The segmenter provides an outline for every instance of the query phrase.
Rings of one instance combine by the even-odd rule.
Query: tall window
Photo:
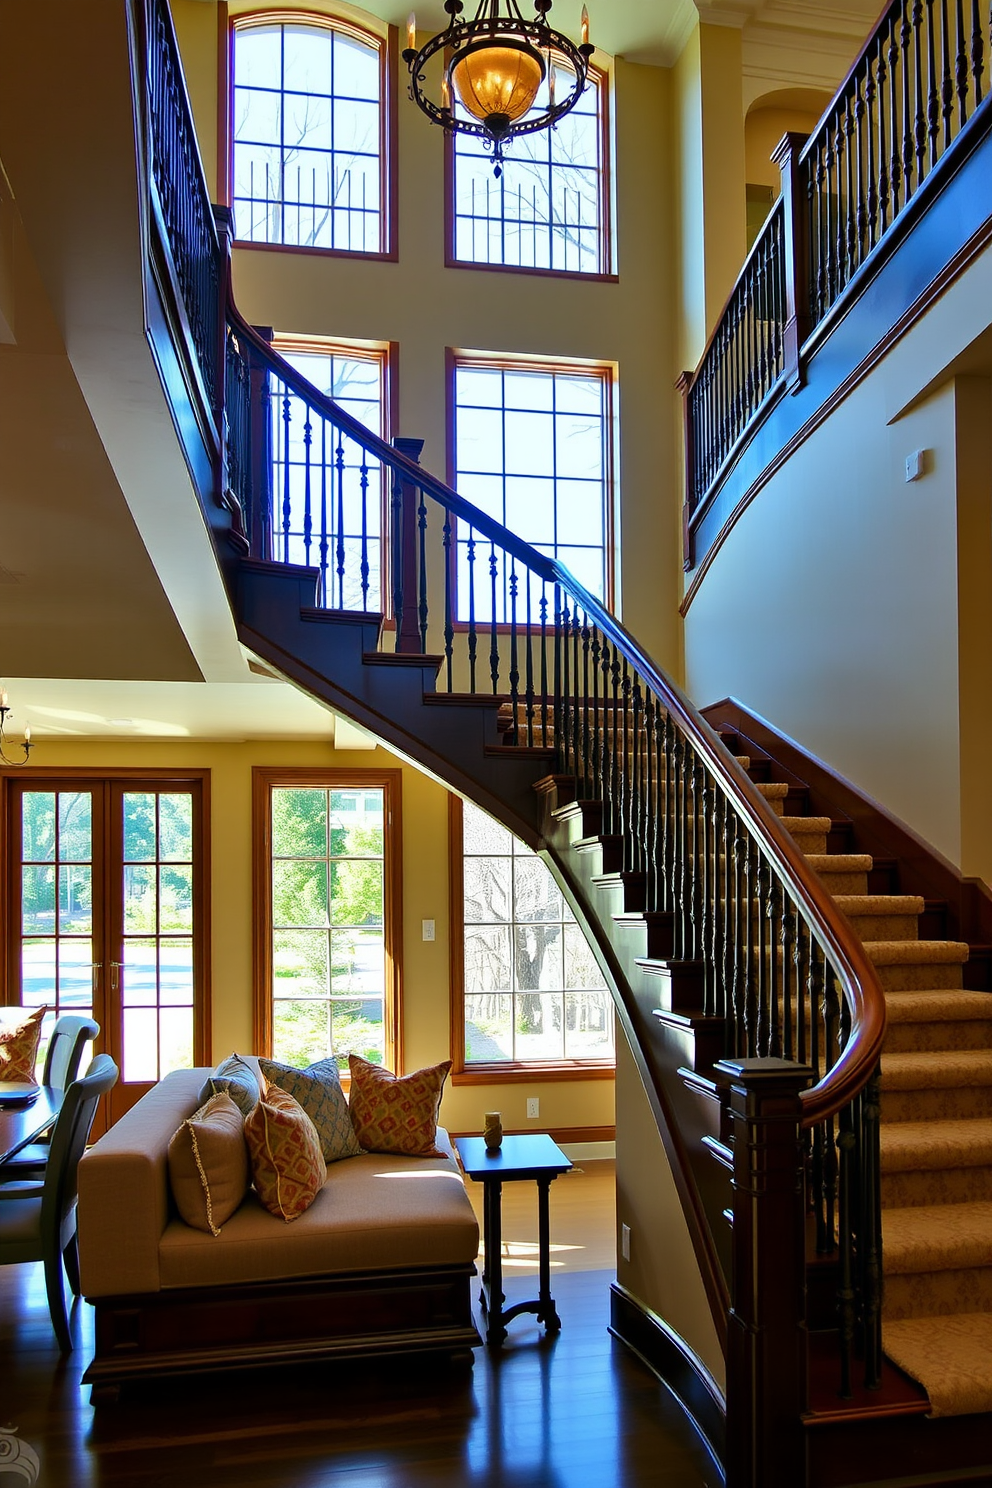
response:
[[[344,21],[315,18],[281,22],[274,16],[252,16],[234,22],[231,142],[235,234],[238,240],[362,253],[384,253],[388,251],[387,172],[386,44],[382,38]]]
[[[491,151],[486,151],[481,138],[462,134],[453,135],[450,155],[453,205],[450,256],[453,261],[565,273],[606,274],[610,271],[609,238],[609,189],[605,163],[607,158],[607,78],[592,68],[586,88],[574,109],[554,127],[515,138],[507,152],[501,177],[494,177]],[[574,84],[574,74],[561,62],[552,62],[557,97],[562,97]],[[534,113],[547,108],[549,82],[546,78],[535,103]],[[464,106],[456,99],[456,108],[464,113]]]
[[[470,802],[453,803],[453,837],[461,870],[460,898],[456,920],[462,927],[463,1068],[467,1071],[497,1065],[612,1065],[614,1057],[612,1003],[605,982],[584,936],[544,863],[514,835]]]
[[[331,1055],[347,1070],[347,1054],[354,1052],[375,1063],[392,1063],[396,1057],[397,967],[395,958],[399,935],[398,834],[400,772],[296,772],[258,769],[255,773],[256,879],[259,889],[258,1041],[278,1059],[302,1065]]]
[[[587,589],[606,604],[612,604],[613,550],[612,512],[613,378],[610,367],[517,362],[458,354],[454,366],[454,486],[461,495],[541,551],[559,560]],[[458,619],[467,621],[471,602],[476,620],[489,619],[486,583],[471,569],[481,561],[471,527],[458,525]]]
[[[274,512],[274,549],[280,560],[319,568],[325,601],[330,607],[378,611],[382,601],[383,484],[381,467],[347,436],[336,436],[323,421],[308,420],[307,409],[291,390],[278,386],[271,400]],[[388,439],[387,348],[278,336],[273,345],[303,376],[381,438]]]

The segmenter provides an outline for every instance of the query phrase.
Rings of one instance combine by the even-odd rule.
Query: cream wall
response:
[[[768,186],[776,198],[781,190],[781,172],[771,159],[772,152],[787,132],[808,135],[812,133],[820,117],[819,112],[800,109],[770,106],[751,109],[745,121],[745,161],[747,183]],[[825,97],[823,101],[824,107],[829,100]]]
[[[974,308],[992,303],[992,254],[986,252],[762,489],[719,550],[694,599],[685,621],[688,686],[699,705],[733,694],[879,800],[966,872],[992,877],[992,821],[987,762],[991,692],[987,654],[992,586],[992,444],[988,377],[954,380],[956,361],[982,324]],[[924,450],[924,477],[907,483],[905,458]]]
[[[35,759],[47,767],[86,766],[111,771],[116,767],[162,768],[186,766],[210,769],[212,1041],[215,1060],[234,1050],[252,1049],[251,780],[254,765],[367,769],[398,768],[401,763],[386,750],[344,752],[314,743],[164,743],[130,744],[110,742],[63,744],[46,740]],[[448,793],[413,767],[402,765],[403,878],[402,1011],[405,1069],[410,1070],[450,1057],[448,896]],[[458,1086],[446,1085],[441,1119],[452,1131],[481,1130],[484,1110],[502,1109],[505,1126],[527,1130],[526,1098],[535,1095],[541,1099],[538,1129],[613,1126],[613,1084],[609,1079]],[[435,942],[421,940],[422,919],[436,920]]]

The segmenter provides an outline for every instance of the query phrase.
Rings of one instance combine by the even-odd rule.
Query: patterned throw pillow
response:
[[[272,1084],[243,1125],[250,1154],[253,1180],[261,1202],[269,1212],[288,1221],[295,1219],[309,1207],[326,1179],[326,1168],[317,1132],[310,1118],[290,1094]]]
[[[325,1162],[332,1162],[360,1155],[362,1150],[354,1132],[336,1061],[331,1058],[323,1059],[304,1070],[260,1057],[259,1066],[266,1081],[291,1094],[311,1119],[318,1133]]]
[[[200,1102],[205,1102],[214,1094],[223,1091],[230,1095],[244,1117],[248,1117],[257,1105],[261,1092],[253,1069],[239,1054],[233,1053],[219,1064],[204,1084],[199,1095]]]
[[[43,1018],[48,1008],[42,1007],[25,1014],[19,1010],[0,1030],[0,1081],[37,1084],[35,1072]]]
[[[183,1123],[169,1142],[168,1163],[172,1193],[181,1217],[191,1227],[219,1235],[221,1227],[240,1205],[250,1185],[249,1160],[244,1131],[244,1119],[236,1104],[226,1092],[218,1092]]]
[[[349,1106],[354,1132],[366,1151],[414,1156],[443,1156],[436,1146],[437,1118],[445,1079],[451,1068],[451,1060],[401,1077],[352,1053],[349,1057],[351,1080]]]

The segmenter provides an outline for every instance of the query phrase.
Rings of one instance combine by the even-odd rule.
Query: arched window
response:
[[[233,28],[230,140],[231,199],[237,241],[366,254],[389,254],[391,226],[387,209],[389,161],[387,90],[387,46],[385,38],[341,20],[268,13],[236,18]]]

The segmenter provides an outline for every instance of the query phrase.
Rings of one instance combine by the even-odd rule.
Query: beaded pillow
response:
[[[352,1053],[349,1057],[351,1080],[349,1107],[353,1128],[362,1147],[368,1151],[413,1156],[445,1156],[436,1146],[437,1118],[445,1079],[451,1068],[451,1060],[401,1077]]]
[[[17,1010],[20,1016],[0,1028],[0,1080],[35,1085],[37,1081],[35,1071],[43,1021],[47,1008],[42,1006],[27,1013]]]
[[[265,1080],[292,1095],[313,1122],[320,1139],[323,1156],[327,1163],[360,1155],[362,1150],[354,1132],[336,1061],[330,1058],[316,1062],[304,1070],[260,1057],[259,1067]]]
[[[310,1118],[292,1096],[275,1085],[270,1085],[243,1126],[250,1155],[253,1180],[261,1202],[269,1212],[288,1221],[295,1219],[310,1206],[326,1179],[326,1168],[317,1132]]]
[[[242,1114],[230,1096],[223,1091],[214,1095],[179,1127],[168,1145],[168,1165],[172,1194],[182,1219],[191,1227],[219,1235],[221,1227],[240,1205],[250,1185],[249,1161]]]

